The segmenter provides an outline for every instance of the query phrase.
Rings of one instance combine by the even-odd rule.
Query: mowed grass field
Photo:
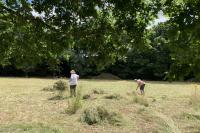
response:
[[[86,94],[92,95],[92,97],[88,99],[81,99],[82,107],[74,114],[68,114],[64,112],[68,107],[69,102],[72,98],[69,98],[69,90],[64,93],[65,98],[61,100],[50,100],[51,98],[56,96],[56,92],[52,91],[43,91],[43,88],[54,84],[58,79],[21,78],[0,78],[0,133],[81,133],[157,133],[200,133],[200,100],[198,98],[200,91],[200,85],[195,83],[173,82],[172,83],[166,82],[147,82],[145,89],[146,93],[144,97],[133,94],[137,85],[134,81],[116,80],[79,80],[79,88],[81,91],[82,96]],[[108,123],[105,123],[90,125],[79,120],[85,109],[98,106],[102,106],[109,110],[116,112],[122,116],[122,125],[112,125]],[[93,90],[101,90],[105,92],[102,94],[94,94]],[[121,96],[117,99],[113,98],[109,99],[105,97],[113,95]],[[146,102],[144,103],[139,101],[142,99]]]

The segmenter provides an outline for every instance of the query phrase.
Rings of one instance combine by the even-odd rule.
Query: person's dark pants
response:
[[[144,94],[144,90],[145,84],[144,84],[140,86],[140,91],[142,95]]]
[[[76,97],[76,85],[70,85],[70,92],[71,98],[72,96]]]

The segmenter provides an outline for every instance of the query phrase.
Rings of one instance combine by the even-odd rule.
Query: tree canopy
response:
[[[1,16],[0,14],[1,31],[0,35],[1,41],[1,62],[6,61],[13,57],[18,60],[25,60],[26,63],[30,58],[32,62],[38,62],[43,57],[59,56],[63,52],[69,52],[74,50],[82,52],[86,51],[85,55],[97,63],[104,62],[102,65],[106,62],[112,62],[118,54],[121,55],[129,48],[129,44],[140,41],[147,25],[156,15],[159,10],[159,1],[147,2],[140,0],[117,0],[119,1],[109,0],[94,1],[92,0],[57,0],[53,1],[45,0],[35,0],[31,1],[23,0],[6,0],[0,2],[0,6]],[[34,16],[34,13],[44,14],[40,16]]]
[[[168,77],[175,79],[182,79],[186,76],[192,74],[200,78],[199,68],[200,69],[199,57],[200,43],[200,36],[198,32],[200,28],[200,23],[199,19],[200,11],[199,7],[200,0],[141,0],[100,0],[96,1],[92,0],[2,0],[0,3],[0,65],[7,65],[12,62],[17,67],[26,69],[30,69],[39,63],[46,61],[54,70],[59,63],[60,58],[71,59],[75,62],[81,61],[81,64],[95,67],[97,69],[101,69],[113,63],[117,60],[123,60],[129,57],[136,56],[143,51],[148,57],[148,55],[164,57],[162,58],[155,58],[156,62],[162,62],[166,61],[167,67],[170,63],[170,69],[166,70],[166,65],[160,69],[162,73],[168,73]],[[155,19],[159,11],[163,11],[170,19],[163,24],[147,29],[148,24]],[[164,58],[165,52],[167,54]],[[152,55],[152,49],[154,51]],[[135,55],[132,53],[138,53]],[[154,67],[160,67],[158,65]]]

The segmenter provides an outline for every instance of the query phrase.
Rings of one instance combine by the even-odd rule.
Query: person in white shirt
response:
[[[70,71],[71,75],[69,80],[70,90],[70,94],[72,98],[73,96],[76,97],[76,87],[78,83],[79,75],[78,76],[74,70],[72,70]]]

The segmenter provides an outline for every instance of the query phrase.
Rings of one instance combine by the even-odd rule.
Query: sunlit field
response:
[[[73,114],[65,113],[72,98],[69,97],[69,91],[65,91],[63,95],[64,99],[53,99],[57,95],[57,91],[44,91],[43,88],[48,86],[52,86],[58,79],[21,78],[0,78],[0,132],[5,133],[80,133],[141,133],[200,133],[200,87],[197,83],[171,82],[157,82],[147,81],[145,88],[145,95],[144,97],[137,94],[136,90],[136,84],[134,81],[118,80],[80,80],[78,89],[81,93],[81,102],[82,106]],[[85,109],[98,107],[97,106],[103,107],[120,115],[119,124],[111,124],[107,121],[90,125],[83,121],[80,121]],[[86,99],[83,98],[87,94],[91,96]],[[103,93],[95,93],[95,91],[100,91]]]

